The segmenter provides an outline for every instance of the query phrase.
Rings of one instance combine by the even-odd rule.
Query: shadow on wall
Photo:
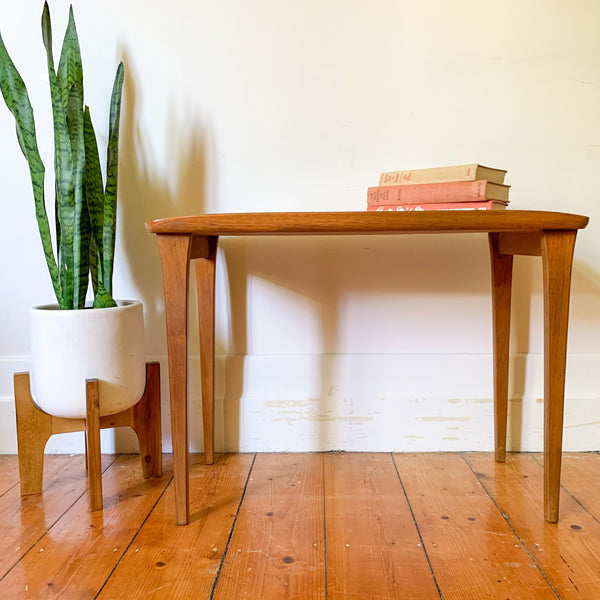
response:
[[[227,384],[225,404],[225,446],[228,451],[240,448],[241,401],[245,391],[244,361],[238,359],[254,352],[269,354],[270,348],[261,348],[263,338],[274,332],[283,342],[275,342],[283,352],[314,352],[322,356],[318,370],[312,373],[318,398],[311,416],[315,445],[332,438],[331,430],[338,426],[338,399],[331,392],[337,377],[331,355],[347,353],[356,354],[428,352],[436,338],[448,337],[448,313],[466,323],[473,322],[464,301],[465,297],[478,302],[478,297],[489,295],[490,283],[486,238],[482,235],[440,236],[322,236],[310,238],[254,238],[250,241],[238,238],[224,240],[222,251],[227,267],[231,311],[232,359],[227,365]],[[283,301],[291,296],[300,313],[312,312],[313,316],[302,322],[310,328],[312,319],[318,347],[313,350],[297,338],[302,326],[295,322],[293,312],[278,315],[266,308],[267,318],[260,318],[247,291],[252,279],[259,281],[258,287],[281,288]],[[462,351],[467,346],[456,336],[454,341],[445,344]],[[447,296],[452,307],[440,306],[440,294]],[[245,408],[250,413],[262,407]],[[361,314],[361,306],[368,309]]]
[[[486,327],[480,351],[489,352],[491,348],[491,323],[487,317],[474,321],[465,309],[450,303],[456,310],[446,308],[439,297],[471,299],[490,295],[490,280],[487,241],[484,236],[465,234],[446,240],[439,236],[366,236],[359,241],[354,237],[285,238],[226,239],[221,242],[220,258],[227,276],[227,294],[231,299],[231,340],[216,346],[231,348],[232,355],[245,356],[253,351],[248,325],[250,318],[248,284],[254,277],[307,299],[317,308],[320,352],[324,356],[346,351],[347,331],[340,315],[349,297],[361,295],[377,298],[392,296],[398,301],[390,320],[397,320],[397,351],[403,352],[406,339],[421,343],[411,326],[424,331],[423,336],[448,336],[448,316],[470,328],[473,321]],[[206,212],[206,158],[208,139],[202,122],[186,117],[187,128],[181,130],[173,118],[170,143],[177,153],[176,168],[167,181],[157,175],[151,162],[151,155],[137,118],[140,102],[135,68],[124,51],[126,73],[121,128],[119,234],[129,271],[144,304],[148,355],[166,356],[166,339],[161,268],[156,240],[146,231],[144,223],[148,219]],[[512,353],[530,352],[531,296],[542,295],[539,259],[521,261],[519,256],[515,263],[512,330]],[[240,410],[244,382],[243,361],[228,363],[225,415],[226,449],[233,450],[239,446]],[[572,287],[593,299],[577,317],[595,332],[600,324],[600,287],[597,274],[586,273],[576,262]],[[525,360],[516,359],[511,374],[512,397],[510,423],[511,446],[517,450],[521,445],[522,406],[525,384]],[[323,360],[320,373],[314,373],[321,387],[315,437],[328,439],[329,415],[336,409],[328,399],[330,386],[335,377],[331,361]],[[429,298],[440,313],[428,315],[423,310],[415,320],[410,303]],[[162,368],[163,390],[163,429],[168,432],[167,371],[165,363]],[[116,447],[131,447],[129,432],[117,431],[115,437]],[[456,337],[456,353],[463,352],[471,334]],[[190,397],[191,409],[199,414],[198,389]],[[386,322],[386,315],[365,315],[372,324]],[[191,354],[197,347],[197,335],[189,337]],[[377,328],[365,323],[364,335]],[[195,302],[192,298],[189,313],[195,315]],[[410,335],[402,335],[403,326],[410,327]],[[190,438],[192,445],[198,447],[201,440]],[[195,316],[191,316],[191,328],[195,326]],[[221,301],[220,310],[228,310]]]
[[[293,311],[277,315],[265,308],[266,318],[257,315],[251,279],[258,281],[257,289],[280,288],[282,303],[292,296],[291,305],[312,307],[320,340],[315,352],[322,354],[321,369],[313,373],[319,397],[313,415],[315,440],[328,440],[339,408],[330,391],[337,378],[330,356],[340,353],[395,353],[429,353],[439,338],[447,353],[492,353],[491,280],[486,235],[389,236],[290,238],[231,238],[222,241],[222,257],[226,263],[231,309],[231,350],[234,357],[227,362],[225,401],[225,449],[239,450],[242,413],[262,410],[262,406],[241,407],[246,378],[243,357],[256,353],[269,355],[271,348],[260,341],[275,331],[277,352],[292,352],[295,343],[299,353],[313,350],[302,348],[301,329],[292,319]],[[515,257],[512,310],[509,427],[509,448],[521,449],[527,354],[543,351],[543,326],[530,333],[531,323],[542,322],[542,290],[541,257]],[[600,282],[575,261],[572,280],[571,331],[578,337],[577,328],[597,331],[600,327]],[[348,333],[359,319],[363,330],[357,338]],[[488,398],[492,399],[493,383],[490,375]],[[361,304],[374,312],[360,314]],[[588,297],[584,306],[580,304],[580,297]],[[386,309],[377,315],[377,306],[382,306]],[[354,308],[347,305],[358,297]],[[244,402],[259,401],[249,396]],[[494,426],[490,420],[490,435]]]
[[[525,393],[528,353],[543,353],[543,299],[541,259],[534,257],[515,257],[513,281],[511,336],[511,359],[509,388],[510,392],[508,422],[508,450],[519,451],[527,447],[522,437],[524,412],[527,412],[523,405]],[[600,274],[590,269],[576,259],[576,250],[572,274],[570,311],[568,341],[568,352],[576,339],[579,352],[585,352],[588,346],[593,353],[598,342],[593,338],[600,329]],[[579,413],[574,405],[578,401],[577,397],[569,398],[569,372],[567,372],[567,380],[565,400],[565,411],[570,408]],[[531,330],[531,321],[542,323],[539,330]],[[536,402],[543,405],[543,387]],[[596,417],[590,417],[590,421],[598,421],[600,414]],[[532,341],[532,336],[538,339]],[[579,235],[586,235],[585,231]]]
[[[166,329],[164,315],[162,273],[156,237],[147,232],[144,222],[151,219],[188,214],[199,214],[205,212],[206,135],[201,123],[187,115],[185,130],[173,122],[169,123],[170,138],[168,142],[177,154],[177,170],[169,174],[170,181],[165,181],[152,166],[149,143],[139,125],[139,109],[143,101],[138,94],[140,87],[134,65],[123,50],[125,69],[124,93],[120,127],[121,133],[119,183],[119,229],[118,236],[124,256],[116,259],[128,265],[131,280],[143,302],[146,337],[146,351],[149,356],[166,356]],[[168,371],[166,361],[161,367],[162,386],[163,433],[170,431],[168,400]],[[137,447],[134,434],[129,429],[115,430],[115,449],[132,449]],[[172,139],[180,130],[185,132],[185,139]]]

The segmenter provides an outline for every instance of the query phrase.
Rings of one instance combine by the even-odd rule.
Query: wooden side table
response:
[[[505,461],[507,420],[510,307],[513,255],[541,255],[544,292],[544,505],[545,519],[550,522],[558,521],[568,317],[573,253],[577,231],[587,225],[588,217],[558,212],[507,210],[500,211],[349,212],[212,214],[162,219],[146,222],[147,230],[157,235],[163,272],[168,347],[175,491],[177,524],[186,524],[189,519],[187,403],[188,302],[190,262],[195,259],[199,315],[201,375],[205,456],[208,465],[214,461],[214,323],[215,271],[218,240],[220,236],[393,234],[416,233],[488,233],[492,276],[494,380],[495,458],[501,462]]]

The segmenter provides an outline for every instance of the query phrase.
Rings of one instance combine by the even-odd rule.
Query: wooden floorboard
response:
[[[543,470],[540,454],[509,454],[505,464],[496,463],[490,453],[384,454],[320,453],[314,454],[235,454],[218,456],[214,465],[206,466],[201,456],[190,456],[190,525],[175,526],[171,457],[165,456],[164,477],[144,481],[138,456],[103,457],[104,511],[89,513],[84,456],[46,456],[43,494],[20,498],[17,456],[0,456],[0,599],[167,599],[232,600],[243,599],[417,600],[544,599],[600,599],[600,455],[593,453],[564,454],[559,524],[546,524],[543,518]]]
[[[562,483],[566,490],[571,495],[598,520],[600,520],[600,455],[596,453],[575,454],[571,453],[566,453],[563,458],[562,465]],[[536,459],[541,462],[541,456]]]
[[[327,590],[329,600],[372,598],[384,600],[404,597],[409,598],[439,599],[438,589],[407,502],[391,454],[356,454],[334,453],[325,455],[325,513],[327,548]]]
[[[560,504],[560,519],[558,524],[550,524],[534,517],[543,510],[543,468],[535,456],[523,454],[510,454],[505,465],[494,463],[492,455],[472,455],[467,458],[481,481],[501,510],[507,514],[507,519],[521,541],[561,598],[600,598],[600,522],[583,507],[583,503],[596,502],[589,496],[597,493],[599,472],[588,469],[583,470],[589,486],[583,491],[584,481],[574,483],[571,471],[573,461],[565,460],[563,485],[567,486],[561,491]],[[567,491],[569,483],[579,489],[580,502]]]
[[[258,454],[256,458],[216,588],[215,599],[224,600],[260,597],[266,599],[325,599],[325,550],[323,508],[323,456],[319,454]]]
[[[521,597],[531,599],[555,599],[555,595],[532,560],[469,467],[460,455],[440,453],[436,454],[398,454],[394,456],[398,469],[422,536],[424,549],[432,564],[443,598],[448,599],[514,598]]]
[[[175,519],[174,485],[171,484],[143,525],[99,596],[102,600],[142,598],[173,598],[179,600],[192,600],[209,597],[224,554],[252,463],[253,455],[241,454],[217,456],[214,465],[206,466],[202,457],[195,456],[190,463],[190,503],[191,523],[186,527],[176,526]]]
[[[9,570],[17,564],[46,533],[86,492],[86,480],[85,461],[83,455],[73,456],[51,455],[45,457],[43,493],[21,497],[18,482],[0,497],[0,546],[4,551],[0,552],[0,577],[4,576]],[[103,466],[107,467],[117,457],[104,455]],[[17,463],[16,457],[11,457],[15,467]]]
[[[18,485],[19,482],[18,465],[17,461],[11,455],[0,455],[0,496],[1,496],[14,486]]]
[[[63,597],[94,598],[101,588],[164,489],[165,485],[163,478],[143,480],[139,456],[124,456],[115,461],[103,475],[104,511],[90,512],[87,494],[83,494],[48,530],[27,552],[21,559],[0,581],[0,598],[13,598],[34,599]],[[85,490],[85,474],[83,480]]]

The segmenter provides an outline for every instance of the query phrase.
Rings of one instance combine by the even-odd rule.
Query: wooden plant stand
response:
[[[156,362],[146,363],[146,387],[141,399],[135,406],[118,413],[101,417],[99,410],[99,383],[97,379],[86,379],[87,418],[73,419],[51,416],[40,409],[34,404],[31,394],[29,373],[15,373],[14,380],[19,470],[21,495],[38,494],[42,492],[44,451],[48,439],[54,434],[85,431],[86,447],[86,460],[90,505],[92,511],[103,509],[101,470],[100,429],[128,426],[134,430],[138,438],[144,479],[162,476],[160,385],[160,365]]]

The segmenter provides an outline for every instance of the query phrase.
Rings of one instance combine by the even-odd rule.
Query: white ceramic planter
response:
[[[131,407],[139,401],[145,389],[145,366],[143,308],[141,303],[132,301],[117,301],[118,306],[113,308],[72,310],[61,310],[55,305],[35,307],[31,312],[31,346],[32,358],[31,389],[35,404],[45,412],[54,416],[68,418],[81,418],[86,416],[86,379],[99,379],[100,415],[113,414]]]

